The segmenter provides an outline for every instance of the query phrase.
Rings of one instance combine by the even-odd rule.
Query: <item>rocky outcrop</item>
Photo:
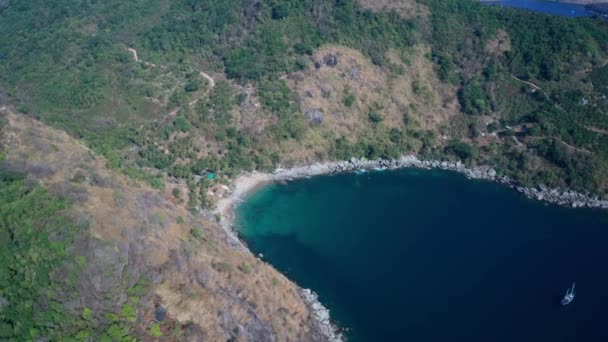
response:
[[[320,110],[316,109],[310,109],[305,112],[305,116],[311,124],[318,125],[319,125],[323,122],[324,114]]]
[[[303,299],[309,306],[311,312],[314,316],[317,322],[318,328],[326,341],[333,342],[341,342],[343,339],[342,335],[338,332],[335,326],[331,323],[330,316],[330,311],[321,304],[318,299],[318,295],[310,289],[302,289],[301,294]]]
[[[332,53],[327,53],[323,58],[323,62],[326,66],[330,67],[334,67],[338,65],[339,61],[338,57],[336,54]]]

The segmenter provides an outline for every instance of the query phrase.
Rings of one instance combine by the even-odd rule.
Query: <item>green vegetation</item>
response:
[[[461,159],[470,165],[488,164],[526,184],[542,184],[608,194],[608,21],[591,18],[572,19],[481,5],[477,0],[418,0],[431,14],[404,17],[395,11],[375,12],[362,8],[358,0],[295,0],[247,2],[234,0],[118,1],[33,0],[0,2],[0,90],[18,110],[64,130],[106,158],[108,167],[162,190],[169,179],[187,185],[187,194],[174,187],[170,192],[193,212],[210,204],[209,187],[241,172],[255,169],[265,171],[305,157],[293,152],[314,151],[317,159],[394,158],[408,152],[431,158]],[[144,280],[129,291],[129,301],[113,313],[98,312],[97,308],[80,307],[68,312],[62,304],[73,289],[78,272],[93,261],[82,255],[72,255],[71,245],[87,228],[73,223],[66,211],[71,203],[18,176],[1,171],[0,180],[0,339],[25,340],[75,338],[132,341],[132,323],[137,322],[137,305],[148,287]],[[333,101],[358,125],[356,134],[341,136],[321,124],[307,121],[298,93],[290,86],[307,71],[322,67],[313,55],[316,49],[330,43],[358,50],[391,79],[411,71],[407,57],[415,47],[429,48],[428,56],[439,79],[454,88],[461,113],[452,108],[445,122],[435,123],[412,102],[397,106],[402,123],[386,114],[387,103],[376,103],[362,110],[361,122],[349,116],[369,99],[352,86],[344,86],[322,95],[324,101]],[[435,95],[423,80],[411,78],[412,94],[425,101]],[[162,213],[152,213],[151,220],[161,227],[167,222]],[[229,273],[233,266],[218,261],[213,267]],[[193,239],[205,239],[197,226],[189,231]],[[162,337],[160,326],[152,324],[149,335]],[[402,58],[404,66],[396,66],[387,52]],[[319,109],[326,120],[335,114],[327,108]],[[202,77],[201,70],[215,77],[212,83]],[[124,201],[125,195],[115,192],[114,201]],[[250,265],[239,265],[240,272],[249,273]],[[137,49],[138,62],[128,48]],[[451,102],[443,97],[436,106]]]
[[[137,319],[137,314],[135,308],[130,304],[124,304],[122,307],[121,312],[121,316],[127,320],[129,322],[133,322]]]
[[[352,107],[356,99],[356,95],[349,90],[345,88],[343,100],[343,104],[347,107]]]
[[[478,154],[472,153],[474,162],[495,164],[504,172],[528,184],[544,183],[554,186],[566,186],[580,190],[591,189],[605,193],[608,187],[604,180],[608,169],[608,155],[605,147],[608,137],[602,133],[608,126],[605,92],[608,69],[604,66],[608,51],[608,23],[602,19],[586,18],[573,19],[546,15],[541,15],[519,10],[482,5],[475,1],[437,0],[423,0],[432,9],[433,55],[440,78],[459,86],[459,100],[463,111],[468,114],[491,116],[501,122],[487,127],[487,132],[496,132],[500,138],[500,143],[481,148]],[[446,146],[446,152],[458,155],[467,155],[460,144]],[[479,135],[479,129],[463,128],[474,144]],[[528,147],[527,152],[516,145],[513,139],[517,139]],[[538,157],[542,158],[543,168],[534,167],[540,162],[532,162]],[[517,127],[510,131],[506,126]]]
[[[63,336],[74,336],[80,331],[87,331],[90,327],[92,314],[89,308],[83,308],[81,319],[67,311],[63,304],[67,291],[74,285],[71,281],[80,268],[75,262],[71,261],[69,248],[82,227],[73,224],[65,212],[69,204],[66,200],[55,198],[40,186],[32,184],[21,176],[0,170],[0,298],[2,309],[0,313],[0,339],[17,340],[33,340],[44,337],[59,339]],[[63,276],[59,272],[67,272]]]
[[[242,264],[238,266],[238,268],[240,271],[246,274],[252,273],[251,272],[251,266],[245,263]]]
[[[461,141],[452,141],[447,145],[445,149],[447,153],[457,156],[459,159],[463,160],[468,161],[476,157],[477,157],[477,150],[471,145]]]
[[[197,227],[193,227],[190,232],[193,237],[198,240],[202,238],[203,236],[201,229]]]
[[[343,0],[333,3],[315,0],[261,1],[257,6],[245,2],[209,0],[200,5],[187,0],[173,1],[169,6],[160,0],[148,2],[108,2],[77,7],[72,0],[54,0],[5,5],[0,12],[0,30],[5,33],[0,45],[0,55],[5,62],[0,67],[0,81],[17,107],[82,139],[96,151],[106,157],[110,166],[161,189],[164,174],[183,179],[191,184],[191,206],[208,202],[205,189],[210,183],[193,183],[194,176],[212,172],[226,177],[250,169],[270,170],[281,161],[280,144],[294,139],[303,144],[311,127],[302,116],[294,95],[282,76],[311,65],[310,54],[326,42],[355,48],[390,73],[403,73],[386,59],[388,49],[403,53],[416,44],[429,44],[438,78],[457,87],[462,112],[480,117],[475,124],[456,133],[473,145],[486,130],[479,123],[489,116],[507,126],[528,126],[520,139],[528,149],[524,154],[546,158],[548,168],[567,181],[563,185],[593,189],[597,184],[571,179],[584,165],[591,170],[591,179],[602,179],[608,166],[605,140],[608,67],[604,65],[607,53],[608,23],[592,18],[571,19],[483,5],[473,0],[420,0],[432,15],[403,18],[396,12],[378,13],[364,9],[354,0]],[[367,115],[374,130],[350,142],[334,136],[327,151],[329,156],[387,156],[406,152],[425,153],[454,153],[453,149],[431,145],[429,138],[447,128],[435,127],[432,134],[409,126],[399,138],[384,126],[382,111],[374,109]],[[532,171],[523,163],[515,167],[507,160],[514,154],[511,135],[495,129],[502,139],[490,150],[482,147],[471,162],[493,162],[508,174],[523,179]],[[233,114],[247,104],[252,94],[260,100],[267,124],[262,131],[242,130]],[[555,141],[569,147],[562,162],[551,160],[543,150],[542,141]],[[230,81],[217,80],[211,89],[200,76],[200,70],[226,74]],[[346,108],[355,105],[356,93],[345,89],[341,100]],[[428,90],[417,80],[412,83],[414,94],[426,98]],[[136,47],[141,62],[137,63],[126,47]],[[160,115],[176,109],[176,117],[161,119]],[[195,136],[205,136],[206,145],[197,145]],[[253,85],[253,93],[243,92],[245,83]],[[581,150],[591,152],[591,157],[580,157]],[[408,115],[416,117],[416,108],[411,108]],[[188,109],[191,100],[198,100]]]
[[[152,323],[149,330],[151,336],[158,338],[163,336],[163,334],[161,330],[160,325],[159,323]]]
[[[143,278],[128,291],[133,304],[125,304],[122,308],[121,317],[110,313],[105,315],[109,321],[99,320],[104,312],[95,312],[91,307],[66,305],[83,290],[77,288],[79,276],[88,264],[86,256],[75,254],[77,241],[83,241],[88,235],[87,223],[75,224],[69,213],[71,201],[50,194],[46,189],[21,175],[5,171],[0,165],[0,340],[29,341],[42,339],[63,340],[70,336],[75,342],[107,337],[112,341],[120,334],[123,341],[132,341],[130,324],[137,319],[135,306],[139,297],[146,294],[146,282]]]
[[[265,2],[256,7],[237,1],[206,1],[203,8],[184,0],[163,7],[160,2],[93,5],[82,9],[65,0],[9,6],[1,11],[3,32],[9,33],[0,45],[0,53],[6,60],[0,78],[20,106],[81,138],[107,158],[110,165],[137,179],[142,179],[159,188],[163,186],[162,174],[185,179],[190,185],[190,207],[208,202],[205,188],[213,182],[193,183],[193,176],[210,172],[227,176],[255,168],[268,171],[282,159],[275,146],[290,140],[302,141],[311,128],[299,112],[289,86],[278,77],[305,67],[311,61],[306,57],[324,43],[335,43],[358,49],[378,65],[391,69],[386,57],[387,50],[405,51],[414,44],[430,44],[439,78],[458,87],[458,96],[463,112],[481,117],[498,116],[504,126],[530,126],[518,139],[528,146],[525,156],[537,155],[548,161],[546,169],[558,175],[551,184],[593,189],[607,169],[605,135],[597,132],[608,128],[605,116],[608,70],[602,63],[606,56],[607,23],[589,18],[571,19],[485,6],[471,0],[420,0],[431,10],[432,16],[403,19],[396,13],[373,13],[361,8],[355,0],[344,0],[331,4],[316,0]],[[491,127],[502,139],[499,143],[470,154],[446,145],[435,149],[434,133],[421,131],[412,126],[398,132],[385,129],[381,108],[367,115],[374,130],[358,141],[336,137],[327,155],[346,159],[352,156],[387,157],[407,152],[464,155],[473,163],[493,163],[519,179],[528,179],[531,171],[525,163],[511,163],[508,159],[518,154],[507,132]],[[270,123],[262,133],[236,129],[234,110],[249,98],[232,83],[218,80],[207,96],[200,96],[192,111],[183,108],[195,93],[205,89],[198,70],[224,71],[236,83],[252,83]],[[473,146],[485,130],[479,119],[455,133]],[[169,100],[165,109],[183,107],[173,120],[151,121],[163,99]],[[554,141],[567,148],[561,161],[544,152],[543,142]],[[45,13],[43,30],[31,30],[34,8]],[[135,62],[125,46],[136,46],[140,58],[163,68]],[[354,106],[356,95],[346,88],[341,101],[347,107]],[[199,146],[189,135],[203,135],[218,145]],[[416,94],[426,92],[419,82],[412,83]],[[13,49],[18,39],[25,39],[24,50]],[[523,80],[539,85],[544,91],[536,91]],[[98,112],[102,110],[107,120],[100,125]],[[68,71],[56,72],[64,64],[73,65]],[[137,156],[127,152],[129,146],[137,147]],[[89,13],[104,15],[103,24]],[[577,155],[583,150],[592,152],[591,157]],[[589,65],[592,71],[587,77],[581,73]],[[31,82],[32,74],[46,82]],[[142,128],[131,119],[148,122]],[[168,146],[168,155],[158,145]],[[417,116],[415,107],[408,115]],[[584,168],[592,171],[577,175]],[[580,106],[584,98],[590,105]]]

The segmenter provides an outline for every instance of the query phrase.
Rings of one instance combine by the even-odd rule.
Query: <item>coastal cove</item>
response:
[[[486,178],[508,183],[489,168],[468,170],[456,163],[410,161],[410,168],[402,168],[404,163],[353,160],[345,162],[279,171],[275,174],[254,174],[236,181],[237,189],[229,205],[248,197],[236,209],[235,227],[250,249],[302,287],[313,289],[339,326],[349,329],[344,333],[350,341],[402,340],[435,341],[457,338],[472,341],[572,341],[576,340],[597,341],[608,338],[603,326],[603,309],[608,303],[608,297],[603,291],[608,285],[602,261],[608,257],[608,213],[597,209],[570,209],[529,199],[499,183],[467,178]],[[579,295],[571,306],[561,307],[558,301],[572,281],[576,281]],[[360,163],[374,165],[380,170],[373,170],[327,175],[339,171],[353,171],[361,168]],[[226,201],[220,209],[228,210]]]

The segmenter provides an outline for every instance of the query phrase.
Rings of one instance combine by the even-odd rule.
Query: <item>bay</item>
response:
[[[527,199],[510,189],[492,182],[469,180],[459,174],[444,171],[406,170],[315,177],[265,187],[251,195],[237,210],[236,227],[254,253],[263,253],[263,258],[301,286],[315,290],[339,325],[348,329],[346,334],[350,341],[443,341],[447,340],[488,341],[608,341],[608,331],[605,327],[608,303],[608,214],[598,210],[564,208]],[[577,285],[577,297],[570,306],[560,306],[560,299],[574,280]]]

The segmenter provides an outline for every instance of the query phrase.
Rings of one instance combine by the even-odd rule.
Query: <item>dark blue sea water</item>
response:
[[[550,14],[571,17],[590,16],[594,14],[586,10],[584,5],[559,2],[554,1],[534,0],[498,0],[496,1],[483,1],[484,4],[493,5],[497,5],[527,9],[533,11],[546,13]]]
[[[465,341],[469,342],[512,341],[608,341],[608,214],[599,211],[563,208],[526,199],[514,191],[495,183],[469,180],[458,174],[440,171],[409,170],[315,177],[267,187],[255,193],[238,208],[238,227],[251,249],[303,287],[315,290],[340,324],[348,329],[350,341]],[[577,297],[571,305],[562,307],[558,301],[574,280],[577,285]]]

